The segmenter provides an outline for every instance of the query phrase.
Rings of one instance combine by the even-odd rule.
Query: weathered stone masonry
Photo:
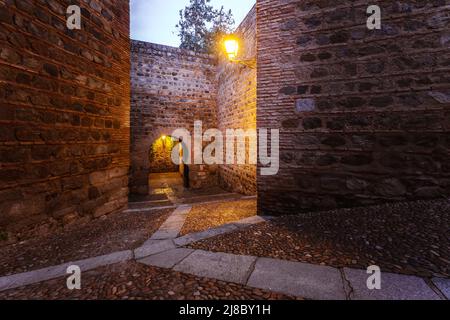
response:
[[[129,156],[129,112],[130,100],[129,69],[129,2],[122,0],[86,0],[82,1],[50,0],[0,0],[0,230],[3,238],[7,232],[10,241],[32,236],[62,227],[74,222],[83,222],[122,209],[127,205]],[[66,7],[77,3],[82,9],[82,29],[70,31],[66,26]]]
[[[193,135],[194,121],[203,120],[203,131],[217,127],[216,104],[217,88],[216,73],[217,59],[212,56],[171,47],[138,41],[132,41],[131,58],[132,63],[131,78],[131,121],[132,127],[130,192],[148,194],[148,176],[150,169],[149,153],[153,143],[163,135],[169,136],[176,128],[187,128]],[[217,184],[217,166],[193,165],[190,168],[190,180],[192,188],[206,187]]]
[[[225,134],[225,129],[256,129],[256,69],[251,69],[240,64],[234,63],[230,63],[227,58],[222,56],[219,62],[218,71],[218,93],[217,97],[218,119],[219,129]],[[223,165],[219,167],[219,180],[222,187],[229,190],[245,194],[256,194],[256,165],[248,164],[246,165]],[[237,29],[236,33],[241,40],[240,45],[239,59],[249,59],[256,58],[256,4]]]
[[[366,27],[368,1],[337,2],[325,0],[260,0],[237,30],[243,40],[241,58],[252,58],[257,44],[257,71],[210,56],[169,47],[133,41],[131,47],[132,112],[130,117],[130,73],[129,2],[122,0],[0,0],[0,237],[15,241],[102,216],[126,208],[128,192],[148,192],[148,172],[167,169],[162,161],[152,168],[149,160],[151,144],[163,135],[170,135],[173,129],[184,127],[192,131],[194,120],[203,120],[203,132],[209,128],[279,128],[281,132],[281,161],[279,175],[258,177],[254,166],[214,166],[196,165],[191,167],[191,185],[195,188],[219,184],[230,190],[252,194],[257,190],[259,213],[279,214],[374,204],[380,202],[440,197],[450,195],[450,63],[449,0],[396,2],[377,1],[382,9],[382,30],[370,31]],[[66,27],[65,10],[70,3],[82,6],[82,30],[69,31]]]
[[[222,130],[224,135],[227,128],[256,129],[256,71],[227,61],[225,57],[220,57],[219,62],[214,56],[201,54],[166,46],[132,40],[131,101],[131,116],[132,138],[131,155],[132,161],[130,187],[132,193],[148,193],[148,172],[174,171],[161,151],[156,154],[157,159],[149,160],[149,153],[155,141],[163,135],[170,135],[173,130],[179,128],[187,128],[192,134],[194,121],[199,120],[203,121],[203,131],[214,127]],[[253,195],[256,191],[256,165],[251,165],[190,165],[190,185],[195,189],[219,184],[217,178],[225,189]],[[256,56],[256,6],[250,12],[237,30],[242,39],[240,56],[244,58],[252,58]],[[204,141],[204,146],[210,143]],[[162,144],[160,140],[156,144]]]
[[[450,120],[450,71],[449,1],[376,1],[382,9],[382,30],[371,31],[366,28],[366,10],[371,1],[338,2],[325,0],[279,1],[259,0],[258,5],[258,64],[257,115],[258,127],[281,128],[281,167],[278,176],[258,176],[259,212],[266,214],[294,213],[339,207],[359,206],[389,201],[439,197],[450,193]]]

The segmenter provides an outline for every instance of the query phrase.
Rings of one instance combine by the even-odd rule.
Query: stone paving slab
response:
[[[231,222],[241,228],[242,227],[248,226],[264,222],[271,220],[274,217],[266,216],[254,216],[246,218],[235,222]]]
[[[175,246],[181,247],[191,243],[233,231],[247,226],[265,221],[272,217],[263,217],[257,216],[251,217],[210,229],[176,238],[188,214],[192,207],[187,205],[182,205],[177,208],[155,234],[149,239],[139,248],[134,251],[137,259],[145,257],[168,250],[176,248]],[[160,241],[170,240],[173,239],[173,242],[162,242]]]
[[[150,239],[154,240],[158,240],[175,239],[180,232],[183,225],[188,214],[192,208],[192,206],[186,205],[182,205],[176,208],[167,220],[162,224],[158,231],[154,233]]]
[[[235,224],[231,223],[230,224],[226,224],[219,227],[214,228],[199,232],[186,235],[182,237],[180,237],[174,240],[175,244],[178,246],[184,246],[194,242],[209,238],[225,233],[233,231],[238,229],[238,228]]]
[[[438,278],[433,278],[432,281],[436,287],[440,290],[447,299],[450,300],[450,279]]]
[[[72,265],[80,266],[81,271],[88,271],[100,267],[131,260],[133,256],[131,250],[127,250],[125,251],[117,252],[106,255],[91,258],[67,263],[60,265],[23,273],[13,275],[0,278],[0,291],[16,288],[27,285],[49,280],[67,275],[67,268]]]
[[[160,242],[162,240],[157,240],[149,239],[145,241],[141,246],[142,247],[144,247],[152,245]]]
[[[161,240],[146,246],[142,246],[136,249],[135,248],[134,254],[136,259],[140,259],[143,258],[162,252],[173,249],[177,248],[176,247],[172,240],[168,239],[170,240]]]
[[[366,272],[366,270],[361,270],[346,268],[344,268],[344,273],[347,280],[348,280],[353,291],[350,297],[355,300],[440,300],[439,296],[429,287],[423,279],[415,276],[404,275],[389,273],[381,273],[381,290],[369,290],[367,287],[367,280],[369,276]]]
[[[196,250],[193,249],[181,248],[171,250],[167,251],[154,255],[148,257],[137,261],[139,262],[151,266],[159,267],[164,268],[172,268],[181,261]]]
[[[307,298],[325,300],[331,299],[336,300],[342,300],[346,299],[342,278],[339,270],[335,268],[310,264],[266,258],[259,258],[256,263],[255,268],[249,279],[247,285],[253,287],[269,290],[296,296],[301,296]]]
[[[161,240],[174,239],[178,236],[179,232],[178,230],[161,230],[161,229],[157,231],[152,235],[151,240]]]
[[[212,278],[229,282],[245,284],[252,269],[253,264],[256,260],[256,257],[209,252],[200,250],[196,250],[185,259],[175,266],[173,270],[203,277]]]

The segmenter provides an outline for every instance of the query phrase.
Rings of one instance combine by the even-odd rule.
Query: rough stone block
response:
[[[284,261],[275,259],[263,258],[259,258],[249,279],[247,285],[258,288],[270,290],[311,299],[319,299],[323,300],[330,299],[346,299],[346,295],[344,291],[344,287],[340,272],[338,269],[322,266],[313,265],[297,262]]]
[[[105,184],[108,180],[108,176],[107,172],[101,171],[97,172],[94,172],[89,175],[89,182],[93,185],[100,185]]]
[[[236,255],[221,253],[216,253],[197,250],[177,265],[175,266],[174,270],[177,271],[192,274],[197,276],[217,279],[230,282],[245,284],[251,271],[251,268],[257,257]]]
[[[418,277],[381,272],[381,290],[369,290],[367,287],[367,280],[369,276],[365,270],[360,270],[344,268],[344,272],[345,276],[353,290],[351,299],[360,300],[438,300],[439,296],[428,286],[424,280]]]
[[[297,113],[306,112],[311,112],[315,110],[315,103],[314,99],[298,99],[296,102],[296,111]]]

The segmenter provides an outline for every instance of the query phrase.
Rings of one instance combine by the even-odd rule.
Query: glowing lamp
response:
[[[225,50],[229,60],[235,60],[237,57],[239,48],[239,44],[238,40],[234,37],[228,36],[230,37],[225,38],[224,43]]]
[[[223,42],[225,51],[228,57],[229,61],[243,65],[251,69],[255,69],[256,67],[256,57],[253,57],[249,59],[237,59],[240,44],[239,43],[239,39],[237,36],[233,35],[229,35],[225,37]]]

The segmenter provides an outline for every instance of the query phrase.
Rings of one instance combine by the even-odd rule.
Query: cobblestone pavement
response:
[[[141,245],[155,232],[168,217],[173,210],[163,210],[145,213],[120,213],[107,216],[84,225],[78,225],[53,235],[26,241],[11,246],[0,247],[0,276],[3,276],[38,269],[71,261],[83,259],[123,250],[133,249]]]
[[[183,226],[180,235],[185,235],[191,233],[202,231],[228,223],[256,215],[256,199],[249,199],[247,200],[242,200],[218,203],[195,205],[189,213]]]
[[[267,257],[339,267],[365,268],[374,264],[380,266],[382,271],[428,277],[432,276],[450,277],[450,200],[436,200],[405,203],[386,204],[372,207],[334,210],[326,212],[281,217],[269,222],[259,224],[246,229],[218,236],[191,244],[192,248],[211,251]]]
[[[100,268],[82,274],[82,290],[69,291],[66,286],[66,278],[61,278],[8,291],[0,292],[0,299],[41,300],[84,299],[88,300],[105,299],[111,300],[124,299],[135,300],[139,299],[152,300],[247,300],[274,300],[279,299],[288,300],[297,298],[284,295],[251,288],[236,284],[210,279],[197,277],[164,269],[150,267],[134,262],[129,262]]]

